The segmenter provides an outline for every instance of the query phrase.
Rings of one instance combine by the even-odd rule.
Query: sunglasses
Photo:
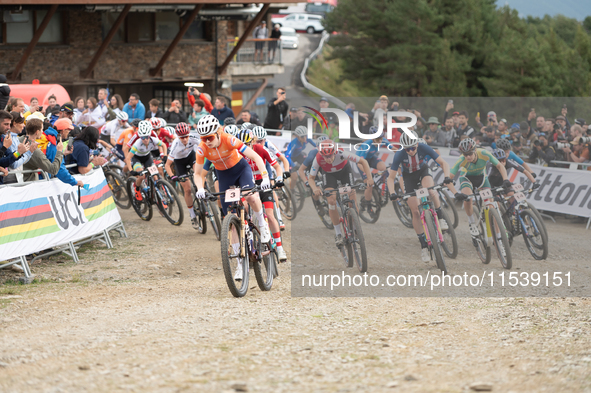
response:
[[[410,148],[405,148],[405,151],[410,152],[415,151],[416,149],[416,147],[408,147]]]
[[[211,135],[209,136],[203,136],[201,137],[201,141],[206,142],[211,142],[215,140],[216,136],[217,135]]]
[[[141,138],[142,140],[146,140],[150,138],[150,136],[142,136]]]
[[[189,135],[185,136],[180,136],[179,139],[185,139],[189,138]]]

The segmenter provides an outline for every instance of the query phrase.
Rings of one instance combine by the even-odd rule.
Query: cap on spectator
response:
[[[577,119],[575,119],[575,123],[578,125],[582,126],[586,124],[586,123],[585,119],[579,118]]]
[[[487,115],[489,118],[492,117],[496,117],[496,113],[493,111],[489,111]]]
[[[452,116],[459,116],[459,112],[457,111],[455,112],[453,112]]]
[[[26,117],[26,121],[28,121],[32,119],[38,119],[42,121],[45,121],[46,118],[45,117],[41,112],[35,112]]]
[[[385,95],[383,95],[378,98],[381,100],[385,100],[389,101],[388,97]]]
[[[67,118],[63,118],[55,121],[54,126],[55,130],[61,131],[67,129],[73,130],[74,128],[73,124],[71,120]]]
[[[439,126],[440,122],[439,122],[437,117],[429,117],[428,122],[427,120],[427,124],[438,124]]]
[[[510,134],[516,133],[521,131],[520,130],[519,127],[515,127],[515,125],[513,125],[510,130]]]
[[[293,107],[290,109],[290,112],[296,112],[299,110],[297,108]]]
[[[564,116],[560,115],[556,117],[556,120],[562,120],[566,121],[566,118]]]
[[[506,119],[502,119],[498,122],[503,122],[504,124],[508,124],[508,121]]]
[[[60,105],[56,104],[52,109],[51,111],[52,115],[56,115],[60,112],[61,108]]]
[[[62,112],[73,113],[73,106],[71,104],[67,103],[63,105],[62,104],[60,111]]]
[[[325,97],[321,97],[319,101],[320,102],[324,101],[327,102],[328,102],[328,99]]]
[[[523,121],[524,122],[519,123],[519,129],[522,131],[527,131],[529,128],[529,124],[527,122]]]
[[[547,136],[545,132],[540,132],[539,134],[538,132],[538,137],[542,137],[546,138]]]

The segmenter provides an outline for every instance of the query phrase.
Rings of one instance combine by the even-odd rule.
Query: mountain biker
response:
[[[311,167],[318,153],[318,149],[316,148],[311,150],[304,161],[298,169],[298,176],[303,179],[307,186],[309,186],[309,180],[306,174],[306,170]],[[323,134],[317,137],[316,141],[319,145],[322,141],[329,140],[328,136]],[[317,201],[321,198],[313,193],[312,194],[312,198]],[[319,214],[324,212],[322,210]],[[320,167],[320,172],[322,171]]]
[[[165,166],[166,171],[173,180],[180,176],[188,174],[187,166],[194,166],[196,158],[195,155],[195,150],[201,141],[198,136],[190,134],[190,126],[186,123],[182,122],[177,124],[175,131],[178,137],[172,143]],[[199,223],[193,208],[193,196],[191,190],[191,183],[187,181],[180,183],[184,191],[184,196],[191,220],[192,225],[194,229],[199,229]],[[174,162],[176,177],[171,169]]]
[[[101,135],[104,137],[109,138],[111,145],[116,146],[118,138],[123,131],[131,127],[128,123],[128,116],[126,112],[122,111],[116,114],[116,119],[110,121],[102,128]]]
[[[480,233],[478,222],[479,218],[474,213],[472,204],[472,200],[468,197],[473,194],[473,188],[490,188],[491,186],[485,172],[488,161],[495,167],[496,167],[502,178],[502,186],[506,188],[511,188],[511,183],[508,179],[506,170],[504,165],[499,162],[491,153],[483,149],[476,148],[476,142],[471,138],[466,138],[459,143],[458,147],[462,155],[454,165],[451,170],[451,174],[455,176],[458,171],[460,172],[459,180],[460,184],[460,192],[455,194],[455,198],[460,201],[464,200],[464,208],[468,216],[470,233],[473,237],[477,237]]]
[[[290,185],[291,192],[295,189],[297,180],[297,172],[294,171],[305,160],[306,156],[303,151],[309,143],[316,148],[316,143],[311,139],[307,137],[307,128],[303,126],[297,126],[293,133],[296,137],[291,141],[286,150],[285,155],[292,167],[292,175],[296,175],[294,179],[291,180]],[[301,181],[305,181],[304,177]]]
[[[366,160],[349,152],[344,152],[338,149],[335,143],[331,140],[325,140],[320,143],[317,153],[310,170],[309,179],[309,184],[313,192],[316,196],[320,196],[324,193],[316,186],[315,179],[320,169],[324,172],[326,181],[324,191],[332,191],[339,187],[339,183],[343,185],[352,183],[350,177],[352,173],[350,161],[361,164],[367,177],[367,184],[370,188],[373,184],[373,179],[371,175],[371,170]],[[332,193],[327,198],[331,220],[334,226],[336,247],[341,248],[344,244],[344,240],[340,224],[340,214],[336,207],[336,194]],[[350,199],[356,202],[356,194],[353,188],[349,194]]]
[[[270,178],[263,161],[259,155],[241,141],[234,137],[224,132],[217,119],[212,115],[206,115],[200,119],[197,125],[197,132],[201,138],[201,143],[196,149],[196,161],[194,171],[194,179],[198,189],[195,196],[202,199],[206,197],[202,172],[205,159],[210,160],[217,171],[220,192],[224,192],[232,186],[238,186],[243,189],[255,187],[253,175],[250,165],[242,156],[248,157],[256,163],[262,177],[261,188],[266,191],[271,188]],[[245,197],[257,220],[262,243],[270,242],[271,236],[268,224],[265,219],[261,201],[258,194],[252,194]],[[232,242],[233,250],[237,255],[240,251],[240,244],[234,235]],[[242,275],[242,264],[240,259],[234,276],[239,279]],[[225,202],[225,198],[222,194],[222,209],[225,214],[230,203]]]
[[[259,191],[259,196],[265,209],[269,226],[277,248],[277,251],[280,262],[286,261],[287,257],[282,245],[279,225],[274,215],[274,197],[271,190]],[[254,144],[253,132],[247,129],[241,130],[237,138],[261,157],[265,162],[269,164],[277,171],[277,175],[282,183],[283,177],[283,170],[277,162],[261,144]],[[246,159],[254,175],[255,181],[259,186],[262,182],[262,177],[254,161],[245,156]]]
[[[457,193],[451,179],[449,166],[438,153],[426,144],[419,143],[417,132],[411,131],[414,139],[405,132],[401,136],[399,142],[402,148],[395,153],[393,162],[389,171],[388,184],[389,190],[395,190],[394,185],[394,180],[397,174],[401,174],[400,185],[405,193],[409,193],[422,188],[434,187],[434,182],[427,163],[427,156],[434,160],[442,167],[445,177],[443,182],[452,192]],[[413,223],[413,227],[421,245],[421,258],[423,262],[429,262],[430,258],[428,246],[419,212],[419,200],[415,195],[406,200],[412,213]],[[435,190],[429,190],[430,197],[435,207],[441,229],[445,230],[449,229],[448,223],[443,219],[443,215],[438,194]],[[399,196],[394,193],[390,193],[390,200],[396,200]]]
[[[127,153],[125,161],[129,170],[139,172],[155,164],[152,159],[151,151],[155,149],[159,150],[161,156],[165,156],[167,151],[166,147],[158,138],[151,136],[152,128],[149,122],[144,120],[139,123],[137,134],[140,139],[135,142],[128,153]],[[144,175],[138,175],[135,184],[136,199],[140,201],[143,199],[140,186],[145,177]]]
[[[504,150],[507,159],[515,161],[518,164],[524,167],[535,179],[536,175],[527,163],[513,152],[511,148],[511,142],[507,139],[503,138],[494,143],[493,144],[493,148],[497,148],[503,150]]]

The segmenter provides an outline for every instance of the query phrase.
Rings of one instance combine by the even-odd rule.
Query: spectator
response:
[[[453,125],[456,130],[457,130],[460,124],[459,119],[460,112],[456,111],[457,112],[453,112],[452,117],[453,121]]]
[[[278,44],[280,44],[280,38],[281,36],[280,25],[275,23],[274,28],[271,32],[270,38],[275,40],[270,41],[269,44],[269,61],[271,64],[274,60],[276,49]]]
[[[294,107],[293,107],[289,110],[289,114],[286,118],[284,122],[284,129],[292,130],[293,132],[294,128],[292,126],[293,120],[296,118],[298,109]]]
[[[457,135],[452,146],[457,147],[459,144],[460,140],[467,138],[476,136],[474,128],[468,125],[468,115],[467,111],[460,111],[458,115],[458,125],[456,131]]]
[[[10,114],[12,118],[10,125],[10,129],[6,133],[7,136],[10,135],[12,142],[12,146],[8,149],[7,153],[12,154],[17,151],[22,155],[12,164],[10,166],[11,169],[16,169],[23,165],[29,161],[32,155],[32,151],[28,150],[23,153],[20,153],[19,148],[20,141],[19,140],[19,136],[24,133],[24,118],[22,114],[18,112],[11,112]],[[0,119],[2,116],[0,114]],[[2,133],[1,129],[0,133]]]
[[[436,117],[430,117],[427,123],[430,129],[426,131],[423,137],[429,146],[446,146],[446,136],[439,127],[440,123]]]
[[[146,113],[146,115],[145,119],[150,119],[155,117],[158,118],[163,118],[164,113],[159,109],[160,103],[160,101],[154,98],[149,101],[149,112]]]
[[[132,93],[129,98],[129,102],[124,105],[123,110],[125,112],[128,114],[129,120],[130,122],[136,118],[141,120],[145,119],[145,108],[144,104],[140,100],[140,96],[136,93]]]
[[[567,161],[580,163],[591,160],[590,159],[589,143],[584,143],[581,136],[576,136],[572,142],[572,151],[570,147],[563,148]]]
[[[187,94],[189,102],[192,107],[194,106],[195,101],[199,99],[203,101],[204,105],[204,109],[209,113],[213,110],[213,106],[211,103],[211,97],[206,93],[201,93],[194,87],[189,87]]]
[[[74,173],[84,174],[89,172],[96,166],[101,166],[106,162],[105,158],[99,155],[92,154],[93,158],[91,160],[91,150],[96,150],[99,137],[99,131],[94,127],[90,126],[85,128],[74,140],[73,151],[69,159],[69,164],[78,164],[69,170]]]
[[[573,141],[578,137],[584,136],[584,134],[583,130],[581,126],[577,124],[576,124],[570,127],[570,129],[569,134],[567,138],[569,142]]]
[[[510,134],[509,138],[511,142],[512,146],[512,150],[513,150],[515,154],[520,155],[522,150],[521,139],[522,141],[520,129],[512,126],[510,129]]]
[[[14,97],[10,99],[9,104],[5,107],[8,112],[16,111],[24,114],[26,112],[25,109],[25,104],[23,99]]]
[[[530,127],[528,122],[524,121],[519,124],[522,140],[522,149],[525,154],[529,154],[535,141],[538,139],[534,131]],[[547,141],[547,136],[545,138]]]
[[[268,105],[268,112],[264,122],[264,128],[269,129],[279,129],[283,128],[283,124],[288,114],[288,105],[286,101],[286,89],[280,86],[277,90],[277,98],[273,98]]]
[[[336,114],[332,112],[322,112],[322,109],[329,108],[329,103],[327,97],[321,97],[319,103],[320,111],[324,117],[327,121],[329,128],[332,126],[335,127],[338,125],[338,118]],[[319,133],[324,132],[320,129],[317,129],[317,127],[321,127],[316,123],[314,123],[314,132]],[[294,118],[298,110],[296,108],[292,108],[293,111],[295,109],[293,116]],[[290,127],[289,130],[295,130]],[[292,117],[291,112],[289,117]],[[338,136],[338,129],[336,133]],[[335,141],[332,137],[331,140]]]
[[[254,39],[266,39],[268,36],[268,31],[266,25],[266,21],[263,20],[260,25],[256,27],[253,33]],[[260,62],[264,62],[264,41],[256,41],[255,44],[254,62],[257,63],[257,54],[260,53]]]
[[[456,131],[453,125],[454,124],[453,119],[454,118],[446,118],[444,127],[441,131],[445,136],[445,146],[450,148],[453,144],[454,139],[457,137]]]
[[[291,118],[291,123],[290,127],[293,131],[294,130],[299,126],[303,126],[307,128],[308,118],[303,110],[303,108],[298,108],[295,116],[292,120]]]
[[[546,132],[544,131],[545,125],[545,118],[542,116],[538,116],[536,119],[536,125],[535,132],[537,133],[542,132]]]
[[[387,113],[388,109],[389,101],[388,97],[384,95],[382,95],[376,102],[373,107],[371,112],[373,113],[373,125],[377,127],[378,127],[379,122],[381,117],[380,116],[376,116],[376,111],[381,110],[385,113]]]
[[[22,154],[30,153],[31,148],[29,144],[25,144],[17,142],[18,147],[16,151],[5,155],[0,157],[0,184],[4,183],[9,173],[7,168],[13,165],[16,161],[20,159]],[[1,135],[0,136],[4,138],[3,142],[3,147],[7,145],[12,145],[13,141],[11,136],[9,133],[7,136]]]
[[[482,123],[480,122],[480,118],[478,113],[475,119],[478,129],[482,129],[489,126],[493,128],[493,131],[496,131],[498,128],[497,114],[493,111],[489,111],[487,114],[487,122],[486,126]]]
[[[196,99],[193,105],[193,109],[192,113],[189,117],[189,123],[192,128],[196,129],[198,121],[204,116],[210,114],[204,109],[205,103],[200,99]],[[230,118],[226,118],[225,120],[229,119]]]
[[[26,106],[25,111],[28,112],[32,113],[38,111],[39,109],[38,97],[31,97],[30,102],[28,106]]]
[[[117,118],[117,114],[119,114],[123,109],[123,101],[121,95],[117,94],[114,94],[109,101],[109,105],[107,106],[107,110],[108,114],[106,120],[109,121],[114,120]]]
[[[179,100],[173,100],[170,105],[170,107],[165,113],[162,117],[167,123],[177,124],[182,122],[187,123],[187,117],[186,113],[182,109],[181,104]]]
[[[52,94],[52,95],[49,96],[48,101],[48,107],[46,108],[45,115],[47,117],[49,117],[52,112],[53,108],[57,105],[57,100],[56,96]]]
[[[77,125],[81,125],[81,118],[84,112],[85,108],[85,100],[83,97],[79,96],[74,100],[74,114],[73,123]]]
[[[11,128],[11,123],[13,118],[11,114],[6,111],[0,110],[0,137],[3,143],[0,147],[0,158],[8,154],[10,149],[12,145],[12,141],[6,140],[5,135],[10,135],[9,132]],[[11,139],[10,137],[7,139]]]
[[[73,186],[77,185],[81,187],[84,186],[84,183],[75,179],[72,175],[67,169],[65,165],[65,157],[73,153],[73,146],[68,146],[68,138],[70,133],[74,128],[74,126],[70,119],[64,118],[56,120],[54,127],[58,134],[57,135],[58,140],[62,142],[63,146],[63,150],[64,158],[61,163],[60,168],[56,176],[60,180],[65,183]]]
[[[7,83],[7,79],[5,75],[1,74],[0,75],[0,110],[4,110],[6,107],[8,103],[10,96],[11,91],[10,87]]]
[[[96,98],[90,97],[87,101],[87,107],[82,113],[79,123],[86,126],[99,127],[105,124],[105,119],[102,113],[102,109],[98,105]]]
[[[565,116],[561,115],[559,116],[557,116],[556,119],[555,123],[559,125],[562,132],[566,134],[567,130],[568,130],[567,125],[567,120]]]
[[[484,134],[482,138],[482,145],[485,146],[492,146],[496,139],[496,133],[493,127],[494,126],[487,126],[485,127],[484,128]]]
[[[101,88],[98,92],[97,99],[97,106],[101,109],[102,115],[106,120],[108,113],[109,106],[108,93],[108,92],[105,88]]]
[[[242,110],[240,114],[240,118],[236,122],[237,125],[241,125],[245,123],[251,123],[260,126],[262,125],[258,119],[248,110]]]
[[[556,153],[553,147],[549,145],[547,137],[545,133],[540,133],[538,137],[539,139],[535,141],[532,148],[529,157],[529,162],[534,163],[539,159],[545,162],[550,166],[554,166],[550,162],[555,159]]]
[[[501,133],[502,134],[507,135],[508,133],[508,125],[507,127],[508,121],[505,119],[501,119],[498,123],[497,131]]]
[[[222,124],[226,117],[234,117],[234,114],[232,110],[226,106],[226,101],[224,97],[218,96],[215,100],[214,108],[212,109],[211,114],[218,119],[219,123]]]
[[[43,133],[43,122],[34,114],[32,114],[33,118],[29,117],[26,124],[26,136],[32,141],[41,143],[31,143],[31,148],[35,146],[32,156],[28,162],[22,168],[26,170],[33,170],[40,169],[52,176],[57,175],[60,170],[61,165],[63,161],[63,144],[53,139],[54,146]],[[36,173],[29,173],[24,175],[24,181],[31,181],[36,180]],[[21,142],[26,138],[21,137]]]

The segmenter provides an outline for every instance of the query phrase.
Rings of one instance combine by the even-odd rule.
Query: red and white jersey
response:
[[[333,162],[331,163],[326,162],[324,156],[319,153],[318,152],[316,156],[310,170],[310,175],[316,176],[320,167],[326,173],[334,173],[340,171],[347,165],[348,161],[352,161],[356,163],[362,158],[350,152],[344,152],[339,150],[336,154]]]
[[[260,144],[253,144],[252,149],[262,158],[264,162],[268,162],[272,166],[276,164],[277,162],[264,147]],[[244,156],[244,157],[249,164],[251,168],[255,180],[261,180],[262,176],[256,163],[248,157]]]
[[[279,158],[282,155],[278,147],[270,141],[265,139],[264,146],[271,154],[272,155],[274,155]]]
[[[130,139],[127,144],[127,145],[130,149],[139,138],[137,131],[136,131],[132,137]],[[159,139],[158,136],[158,134],[153,130],[152,129],[151,136],[156,138]]]

